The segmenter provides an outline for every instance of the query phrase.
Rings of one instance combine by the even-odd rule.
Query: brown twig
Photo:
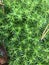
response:
[[[0,46],[0,55],[1,53],[0,61],[0,65],[2,65],[6,63],[7,63],[7,54],[4,44],[4,40],[1,41],[3,41],[1,45]],[[3,0],[0,0],[0,6],[1,6],[3,10],[3,15],[4,13],[4,7]]]
[[[1,65],[7,63],[7,53],[4,45],[4,41],[3,41],[0,47],[0,52],[1,56],[0,59],[0,63]]]

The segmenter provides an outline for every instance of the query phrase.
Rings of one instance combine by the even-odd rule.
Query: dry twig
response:
[[[49,25],[49,24],[48,24],[45,29],[43,33],[42,34],[41,40],[44,39],[44,38],[49,31],[48,27]]]

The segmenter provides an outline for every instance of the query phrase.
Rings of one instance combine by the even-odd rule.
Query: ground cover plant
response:
[[[4,15],[2,11],[1,12],[2,8],[0,6],[0,41],[4,39],[4,43],[7,50],[8,57],[9,57],[8,61],[9,65],[49,65],[49,31],[43,40],[40,40],[42,35],[42,33],[49,22],[49,0],[4,0]]]

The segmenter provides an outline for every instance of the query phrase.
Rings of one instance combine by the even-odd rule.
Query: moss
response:
[[[49,0],[16,0],[18,1],[14,0],[13,1],[9,0],[4,0],[5,8],[5,13],[4,17],[3,15],[0,15],[0,17],[3,16],[1,19],[0,24],[0,40],[3,39],[5,40],[5,47],[6,45],[8,55],[10,58],[8,62],[9,62],[9,65],[49,65],[49,42],[48,38],[49,40],[48,33],[47,35],[43,41],[40,41],[41,37],[41,35],[45,27],[49,22],[49,13],[46,12],[49,10],[49,4],[48,2]]]

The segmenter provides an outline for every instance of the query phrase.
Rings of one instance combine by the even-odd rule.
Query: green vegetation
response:
[[[7,49],[8,56],[10,57],[9,62],[8,60],[9,65],[49,65],[49,33],[46,34],[48,35],[46,35],[44,40],[42,41],[40,40],[41,38],[42,33],[49,22],[49,0],[4,0],[4,5],[5,3],[4,7],[5,11],[4,15],[0,10],[0,40],[4,39],[5,41],[5,46]]]

